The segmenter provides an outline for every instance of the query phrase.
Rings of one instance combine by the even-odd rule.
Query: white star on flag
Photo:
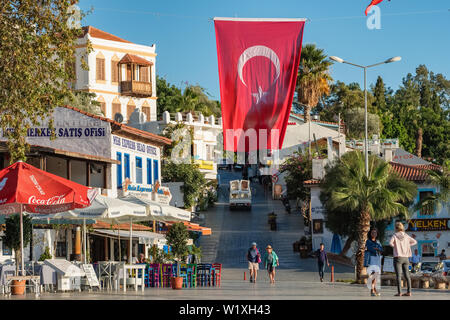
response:
[[[264,102],[266,101],[265,97],[268,93],[269,92],[264,92],[260,86],[258,88],[258,93],[252,93],[252,96],[256,98],[256,104],[259,104],[260,102]]]

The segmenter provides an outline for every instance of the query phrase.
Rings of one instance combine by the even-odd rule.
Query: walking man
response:
[[[259,269],[259,264],[261,261],[261,256],[258,249],[257,248],[257,243],[253,242],[246,255],[246,257],[248,261],[248,267],[250,275],[250,282],[256,283],[258,271]]]
[[[324,245],[322,242],[320,245],[320,249],[317,250],[316,253],[318,260],[318,265],[319,271],[320,281],[323,282],[324,273],[325,269],[325,262],[329,267],[329,264],[326,252],[324,249]]]

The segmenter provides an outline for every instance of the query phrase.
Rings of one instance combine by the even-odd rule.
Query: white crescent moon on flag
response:
[[[249,60],[254,57],[261,56],[265,57],[271,60],[274,65],[276,69],[276,76],[273,82],[277,80],[280,74],[280,64],[279,59],[276,53],[271,49],[265,46],[260,45],[256,45],[248,48],[243,52],[239,58],[238,63],[238,72],[240,79],[245,86],[247,86],[243,79],[242,74],[243,68],[248,61]]]

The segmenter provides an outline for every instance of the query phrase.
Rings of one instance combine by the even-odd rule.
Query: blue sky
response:
[[[376,67],[368,71],[368,83],[374,83],[378,75],[382,76],[387,86],[396,90],[401,83],[402,78],[409,72],[413,73],[419,64],[424,64],[433,71],[450,78],[450,3],[446,0],[385,0],[379,6],[381,10],[381,30],[368,30],[364,11],[370,0],[238,0],[167,0],[163,1],[147,0],[81,0],[79,5],[84,11],[93,7],[93,12],[84,19],[83,25],[91,25],[135,43],[150,45],[156,43],[157,52],[156,71],[158,75],[166,78],[169,82],[179,86],[184,82],[202,85],[215,100],[220,98],[217,62],[217,57],[213,22],[208,19],[216,16],[220,17],[309,18],[305,28],[303,44],[314,43],[319,47],[324,49],[327,55],[335,55],[354,63],[367,65],[379,62],[394,56],[402,56],[402,61]],[[335,80],[364,83],[362,70],[348,65],[335,63],[331,70],[331,75]]]

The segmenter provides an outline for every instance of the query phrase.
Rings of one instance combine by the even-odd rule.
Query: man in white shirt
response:
[[[412,263],[412,269],[411,267],[412,272],[415,272],[415,268],[417,264],[421,261],[421,257],[418,254],[418,250],[416,249],[415,248],[414,253],[410,259],[411,265]]]

